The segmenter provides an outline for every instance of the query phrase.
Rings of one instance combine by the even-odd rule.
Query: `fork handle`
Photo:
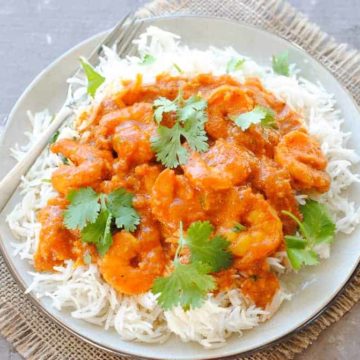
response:
[[[41,152],[45,147],[48,143],[50,138],[66,119],[71,115],[73,111],[67,107],[63,106],[49,126],[39,137],[34,145],[26,154],[9,172],[2,180],[0,183],[0,212],[2,211],[19,184],[22,176],[27,173],[27,172],[38,157]]]

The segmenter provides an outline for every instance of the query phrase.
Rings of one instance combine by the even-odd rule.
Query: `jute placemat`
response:
[[[325,65],[344,85],[351,93],[359,105],[360,101],[360,53],[354,50],[348,50],[346,45],[337,43],[315,25],[308,22],[305,17],[288,4],[282,0],[156,0],[144,7],[139,12],[143,17],[175,13],[190,14],[202,14],[220,16],[244,21],[277,33],[303,47],[309,53]],[[107,359],[112,360],[125,358],[111,355],[92,346],[82,341],[65,331],[48,319],[26,298],[13,279],[0,255],[0,331],[14,346],[19,353],[27,359],[39,360],[64,359],[87,359],[96,360]],[[320,317],[305,329],[275,345],[262,351],[246,357],[246,359],[266,360],[285,359],[291,359],[306,348],[317,338],[321,331],[341,318],[360,298],[360,270],[353,278],[342,293]]]

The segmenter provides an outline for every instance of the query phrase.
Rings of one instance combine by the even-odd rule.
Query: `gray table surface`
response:
[[[2,88],[0,100],[0,126],[5,123],[7,115],[17,99],[29,83],[41,70],[65,51],[90,36],[110,27],[129,10],[137,7],[146,2],[145,0],[60,0],[0,0],[0,83]],[[339,41],[346,42],[360,50],[360,0],[290,0],[291,3]],[[322,333],[318,340],[296,359],[308,360],[313,359],[323,360],[359,359],[360,345],[359,339],[360,327],[360,304],[357,304],[352,310],[337,323]],[[6,340],[0,336],[0,360],[17,360],[21,358]]]

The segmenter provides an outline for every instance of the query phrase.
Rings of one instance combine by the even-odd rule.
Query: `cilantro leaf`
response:
[[[272,67],[274,72],[280,75],[289,76],[289,61],[288,57],[289,57],[288,51],[284,51],[284,52],[277,54],[279,55],[274,55],[272,58]]]
[[[157,300],[164,310],[168,310],[175,306],[180,305],[186,309],[199,307],[202,304],[207,293],[215,289],[216,285],[214,278],[210,275],[208,275],[209,269],[208,265],[197,262],[190,264],[182,264],[178,262],[175,262],[175,269],[169,276],[157,278],[154,283],[151,291],[155,294],[160,294]]]
[[[67,197],[70,203],[68,207],[64,212],[64,222],[65,226],[69,229],[83,229],[87,222],[93,222],[97,219],[100,208],[100,204],[98,202],[99,196],[91,187],[81,188],[82,189],[74,190],[70,191]]]
[[[105,78],[99,73],[89,64],[85,58],[81,57],[80,60],[82,67],[87,78],[88,83],[87,86],[87,91],[90,96],[94,97],[97,90],[104,82]]]
[[[186,149],[182,146],[181,141],[181,137],[182,133],[180,124],[176,123],[172,128],[170,128],[163,126],[159,126],[157,130],[157,135],[151,140],[152,148],[155,151],[157,160],[161,162],[165,167],[170,168],[174,168],[178,166],[187,162],[188,158],[188,153]]]
[[[291,248],[287,249],[287,254],[290,262],[292,266],[295,270],[299,270],[302,266],[303,265],[315,265],[319,263],[318,258],[318,256],[315,251],[308,249],[302,249]]]
[[[107,252],[110,247],[112,243],[112,236],[110,230],[110,228],[112,217],[110,213],[107,209],[101,209],[100,213],[95,222],[90,223],[84,227],[84,228],[81,232],[81,238],[83,242],[95,244],[98,251],[101,256],[102,256]]]
[[[198,95],[195,95],[184,101],[183,99],[183,104],[180,108],[179,106],[178,112],[177,114],[180,121],[184,122],[187,120],[195,118],[200,121],[204,121],[205,116],[204,112],[207,106],[207,102],[202,97]]]
[[[153,55],[149,54],[145,54],[142,59],[140,64],[143,65],[149,65],[153,64],[156,60],[156,59]]]
[[[164,97],[159,97],[161,98],[156,99],[153,104],[154,110],[155,108],[154,115],[155,120],[159,125],[163,117],[163,113],[172,112],[177,110],[177,105],[175,101],[172,101]]]
[[[157,128],[157,135],[151,140],[152,144],[152,148],[156,154],[157,160],[170,169],[186,163],[188,159],[188,150],[182,145],[182,140],[185,139],[190,148],[197,151],[203,152],[208,149],[207,139],[208,140],[204,126],[206,119],[205,110],[207,106],[207,102],[198,95],[193,96],[186,100],[183,99],[181,90],[174,101],[164,98],[159,98],[154,101],[154,106],[155,110],[154,115],[155,121],[160,125],[164,113],[167,112],[176,112],[176,123],[170,128],[161,125]]]
[[[336,227],[329,214],[325,206],[313,200],[308,200],[305,205],[300,206],[300,210],[303,216],[303,225],[304,237],[309,239],[312,243],[316,244],[323,243],[329,243],[333,241]]]
[[[303,217],[303,221],[301,221],[293,214],[287,211],[283,211],[284,214],[292,218],[299,225],[299,229],[302,236],[285,236],[285,241],[288,258],[292,266],[295,270],[299,270],[302,265],[314,265],[318,263],[318,255],[314,250],[314,246],[321,243],[329,243],[333,241],[335,233],[335,225],[330,216],[325,206],[314,200],[309,199],[305,204],[300,207]]]
[[[202,222],[198,221],[191,224],[187,231],[187,234],[185,242],[189,248],[191,253],[191,262],[200,262],[209,265],[211,272],[217,272],[230,266],[232,261],[232,254],[228,251],[229,243],[223,236],[216,236],[211,239],[209,238],[214,229],[210,222],[206,221]]]
[[[241,69],[243,66],[246,60],[244,59],[235,58],[231,58],[228,62],[226,66],[226,73],[229,73],[234,72]]]
[[[115,221],[117,228],[123,228],[127,231],[135,231],[136,227],[140,222],[140,218],[137,212],[133,207],[133,195],[122,188],[121,188],[114,191],[107,196],[107,206],[109,210],[113,217],[115,217]]]
[[[209,146],[207,142],[208,138],[206,132],[204,128],[204,123],[195,117],[194,117],[186,121],[182,129],[181,134],[186,140],[189,146],[194,150],[199,152],[203,152],[207,151]]]
[[[243,231],[247,229],[247,227],[239,223],[236,223],[232,229],[233,232],[238,233]]]
[[[58,129],[57,131],[55,131],[53,135],[51,137],[49,141],[49,143],[50,145],[55,143],[57,140],[59,136],[60,132]]]
[[[260,124],[264,127],[269,127],[276,128],[275,114],[272,109],[257,105],[254,109],[248,112],[235,116],[230,117],[241,129],[243,131],[247,130],[252,124]]]

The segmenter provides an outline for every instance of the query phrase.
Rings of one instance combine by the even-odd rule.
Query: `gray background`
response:
[[[144,0],[0,0],[0,126],[5,123],[6,117],[17,99],[32,79],[46,66],[68,49],[92,35],[109,28],[127,12],[147,2]],[[289,0],[293,5],[306,14],[324,30],[331,34],[339,41],[348,43],[360,50],[360,0]],[[360,303],[340,321],[322,333],[319,339],[304,353],[296,358],[304,360],[316,359],[318,360],[359,359],[360,345]],[[0,360],[15,360],[20,358],[7,342],[0,335]]]

